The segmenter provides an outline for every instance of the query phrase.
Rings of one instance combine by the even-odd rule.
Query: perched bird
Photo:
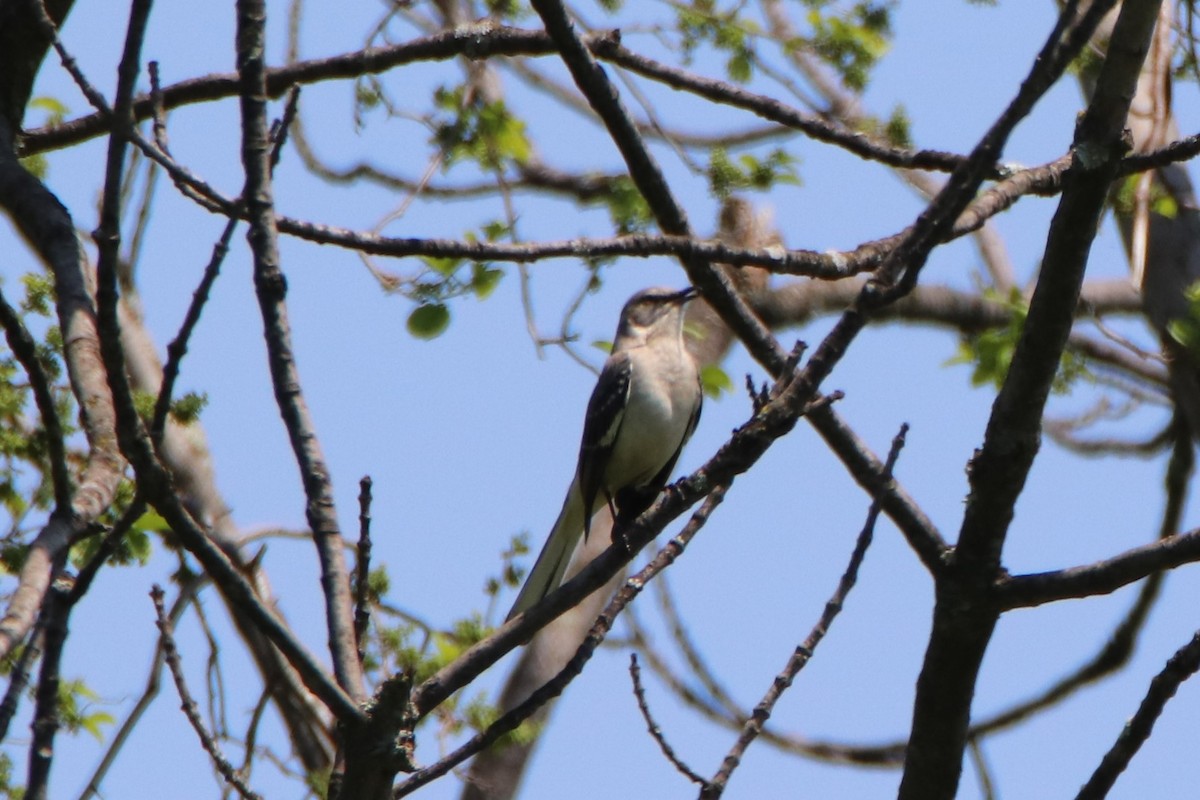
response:
[[[632,296],[622,309],[612,352],[604,365],[588,404],[576,472],[557,520],[507,618],[523,613],[560,585],[579,538],[589,533],[592,516],[607,503],[616,521],[630,521],[650,506],[671,475],[680,453],[693,432],[701,413],[702,395],[697,365],[683,342],[684,307],[697,293],[690,288],[680,291],[663,288],[646,289]]]

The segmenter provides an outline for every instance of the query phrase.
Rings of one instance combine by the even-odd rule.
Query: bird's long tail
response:
[[[512,608],[506,618],[506,622],[531,607],[560,585],[576,546],[583,532],[584,520],[583,501],[577,478],[572,483],[559,516],[549,536]]]

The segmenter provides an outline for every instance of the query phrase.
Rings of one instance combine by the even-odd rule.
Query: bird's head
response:
[[[677,337],[681,334],[684,309],[689,301],[697,296],[697,291],[690,286],[682,291],[658,286],[637,292],[628,300],[622,310],[614,346],[616,350],[641,345],[661,336]]]

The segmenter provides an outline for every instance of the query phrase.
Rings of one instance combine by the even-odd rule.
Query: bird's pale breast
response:
[[[606,470],[606,475],[637,476],[628,483],[635,486],[649,482],[678,450],[686,434],[695,402],[696,370],[690,358],[666,362],[682,365],[668,374],[650,370],[634,370],[634,380],[653,380],[660,385],[654,391],[639,391],[639,386],[632,387],[619,440]]]

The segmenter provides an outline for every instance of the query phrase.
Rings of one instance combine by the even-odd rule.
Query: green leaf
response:
[[[170,415],[179,425],[188,425],[198,421],[201,411],[208,405],[208,398],[206,394],[201,392],[187,392],[170,404]]]
[[[956,354],[947,361],[946,365],[963,364],[972,365],[971,383],[975,388],[990,384],[999,388],[1006,378],[1028,314],[1028,308],[1019,290],[1014,289],[1005,300],[1000,300],[994,292],[985,291],[985,297],[1008,307],[1011,313],[1007,325],[987,330],[963,339],[960,343]],[[1068,393],[1075,379],[1088,376],[1085,363],[1076,353],[1064,352],[1051,389],[1058,394]]]
[[[451,277],[461,264],[463,259],[456,257],[442,257],[422,256],[421,261],[425,263],[430,269],[445,277]]]
[[[743,176],[736,166],[731,162],[725,149],[719,147],[713,149],[710,153],[709,165],[707,171],[710,186],[710,190],[715,197],[721,199],[727,198],[735,189],[743,185]]]
[[[613,225],[619,235],[625,235],[644,231],[648,229],[652,221],[653,217],[645,200],[629,176],[622,176],[613,181],[611,190],[604,198]]]
[[[522,10],[518,0],[485,0],[485,4],[491,16],[497,16],[503,18],[514,19],[522,15]]]
[[[36,178],[43,181],[48,177],[48,162],[44,155],[39,153],[36,153],[31,155],[20,158],[19,162],[23,168]]]
[[[748,52],[739,50],[726,61],[726,72],[730,79],[739,83],[747,83],[752,78],[752,69],[753,63]]]
[[[494,220],[485,224],[481,227],[481,231],[484,235],[487,242],[494,242],[511,233],[512,229],[507,223],[498,220]]]
[[[906,111],[903,107],[898,105],[893,110],[884,127],[884,134],[890,144],[899,147],[911,147],[912,143],[911,132],[911,123]]]
[[[471,288],[479,299],[485,299],[492,294],[504,274],[503,270],[491,267],[487,264],[477,262],[472,265],[472,275]]]
[[[153,415],[157,399],[155,394],[139,389],[135,389],[133,393],[133,400],[135,409],[138,415],[144,420],[148,421]]]
[[[382,98],[377,85],[361,80],[355,84],[355,102],[360,110],[370,110],[380,105]]]
[[[81,727],[95,738],[99,742],[103,743],[104,736],[100,726],[112,726],[115,722],[115,717],[111,714],[107,712],[96,712],[82,717],[79,723]]]
[[[153,509],[148,509],[132,526],[133,530],[149,533],[165,533],[170,531],[170,527],[166,520]]]
[[[368,575],[368,590],[374,597],[379,598],[385,596],[390,589],[390,577],[387,571],[386,567],[380,566],[371,570]]]
[[[732,391],[734,387],[733,383],[727,373],[718,366],[710,364],[700,368],[700,381],[705,394],[714,398],[719,398],[723,393]]]
[[[39,96],[30,100],[27,107],[46,113],[44,124],[48,126],[56,126],[61,124],[69,112],[69,108],[57,98],[46,96]]]
[[[417,338],[430,340],[438,337],[447,329],[450,321],[450,315],[448,307],[441,303],[431,303],[418,306],[409,316],[406,325],[410,334]]]
[[[38,273],[25,273],[20,277],[25,290],[25,297],[21,305],[23,311],[36,314],[40,316],[49,317],[55,297],[55,291],[53,281],[47,275]]]

